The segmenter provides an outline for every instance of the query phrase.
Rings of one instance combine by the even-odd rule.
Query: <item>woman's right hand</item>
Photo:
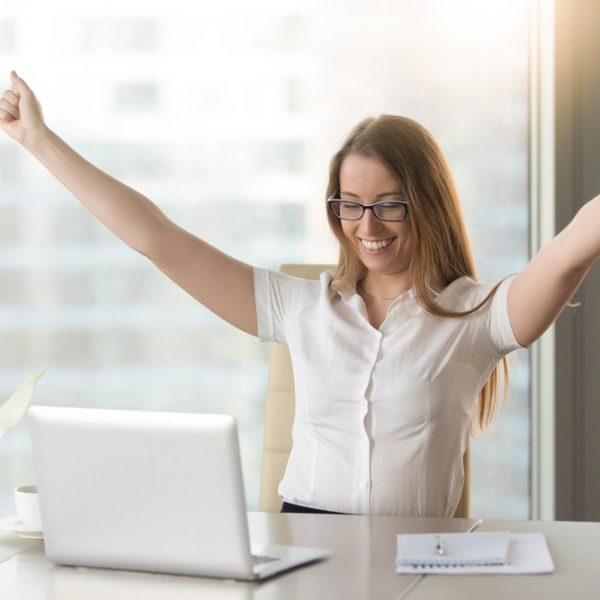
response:
[[[21,144],[25,144],[29,137],[45,127],[42,109],[35,95],[23,79],[18,76],[14,70],[10,73],[11,87],[3,92],[0,102],[0,128]]]

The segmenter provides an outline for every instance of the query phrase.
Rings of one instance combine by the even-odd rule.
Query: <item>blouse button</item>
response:
[[[362,489],[366,487],[367,483],[365,480],[360,480],[358,483],[358,487]]]

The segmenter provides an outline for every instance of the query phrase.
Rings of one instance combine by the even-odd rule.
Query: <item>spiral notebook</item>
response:
[[[397,536],[396,572],[401,573],[445,574],[522,573],[548,573],[555,570],[543,533],[513,533],[505,532],[444,533],[422,534],[402,534]]]

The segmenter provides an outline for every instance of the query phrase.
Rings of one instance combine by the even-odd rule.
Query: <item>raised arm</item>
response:
[[[162,271],[176,283],[212,311],[243,331],[257,336],[257,326],[252,267],[228,256],[173,223],[147,198],[98,169],[79,155],[45,125],[40,106],[34,94],[24,81],[13,71],[11,75],[11,88],[5,91],[0,101],[0,128],[24,146],[62,183],[71,191],[92,214],[129,246],[147,257]]]
[[[516,338],[524,346],[529,346],[550,326],[576,291],[595,260],[600,256],[600,195],[582,207],[567,227],[537,253],[525,269],[516,276],[509,289],[508,296],[508,306],[509,318]]]

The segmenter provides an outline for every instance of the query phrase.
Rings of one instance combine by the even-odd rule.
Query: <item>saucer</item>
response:
[[[0,530],[10,531],[23,538],[41,540],[43,539],[43,532],[39,531],[30,531],[25,529],[21,520],[17,517],[8,517],[6,518],[0,519]]]

